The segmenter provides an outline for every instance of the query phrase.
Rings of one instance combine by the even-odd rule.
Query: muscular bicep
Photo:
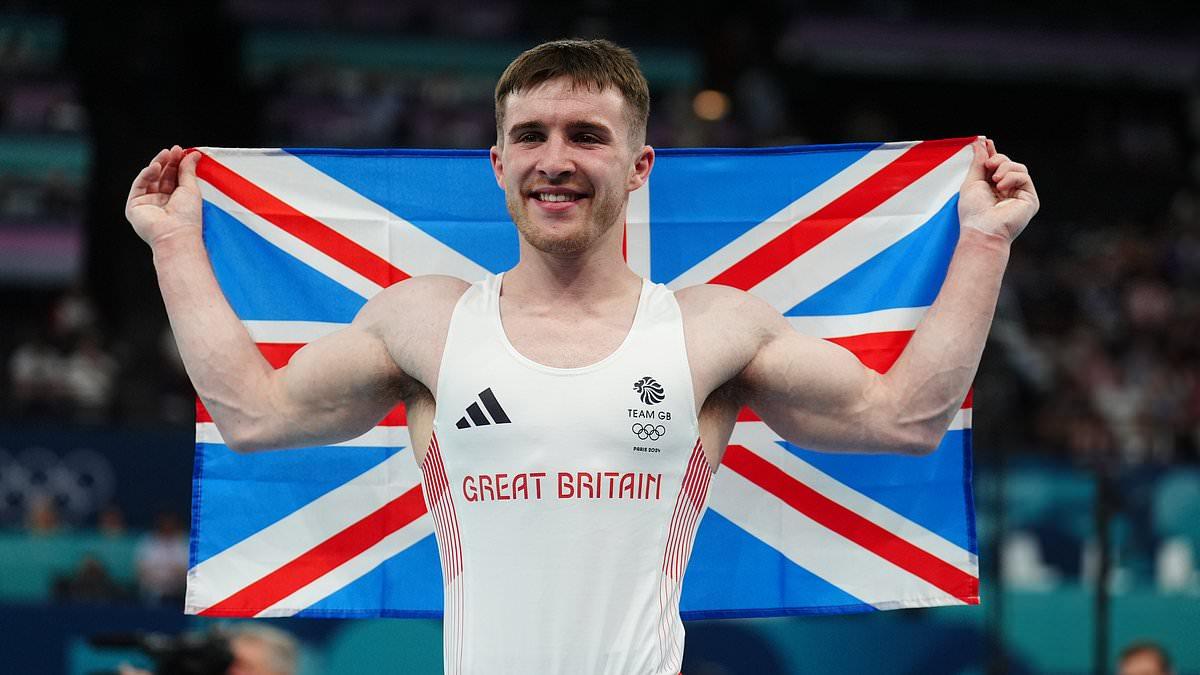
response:
[[[899,359],[885,375],[865,367],[852,353],[833,343],[799,333],[769,304],[747,293],[730,288],[708,285],[680,290],[676,295],[684,312],[697,395],[700,400],[719,390],[737,406],[747,405],[781,437],[801,447],[827,451],[926,454],[935,450],[966,390],[966,380],[974,371],[974,362],[965,360],[952,343],[962,326],[943,317],[926,317]],[[732,425],[727,417],[713,413],[709,420],[727,419],[719,430]],[[953,316],[953,308],[940,313]]]
[[[414,395],[433,391],[452,311],[468,284],[460,279],[433,275],[411,278],[386,289],[369,300],[349,326],[299,349],[287,366],[273,373],[271,387],[272,409],[280,412],[274,431],[290,440],[282,446],[274,440],[270,447],[333,442],[350,439],[368,431],[396,405]]]
[[[411,353],[415,323],[410,317],[429,314],[423,282],[419,284],[398,284],[378,294],[366,303],[350,325],[313,341],[297,351],[286,365],[270,374],[266,388],[266,405],[254,407],[254,418],[234,440],[242,450],[305,446],[345,441],[369,431],[417,384],[409,373],[405,372],[403,357]]]
[[[833,343],[797,332],[773,306],[745,292],[723,286],[705,285],[685,288],[675,294],[684,313],[697,393],[704,404],[701,413],[713,429],[724,431],[726,435],[710,430],[710,441],[723,442],[738,410],[746,404],[781,437],[804,448],[832,451],[894,451],[894,439],[890,438],[887,384],[882,375],[865,367],[852,353]]]
[[[796,332],[783,317],[777,315],[764,321],[767,335],[738,379],[745,402],[777,433],[790,442],[811,449],[831,451],[866,451],[886,449],[890,441],[883,437],[879,420],[887,416],[881,375],[867,368],[849,351],[831,342]]]
[[[401,400],[407,377],[391,356],[385,341],[368,326],[356,322],[343,329],[310,343],[295,353],[288,364],[274,373],[271,391],[275,409],[289,428],[287,434],[298,444],[306,445],[347,440],[368,431]]]

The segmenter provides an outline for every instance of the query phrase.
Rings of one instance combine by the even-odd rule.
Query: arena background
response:
[[[690,675],[796,673],[1110,673],[1120,648],[1139,638],[1157,641],[1170,652],[1180,673],[1200,673],[1200,15],[1193,3],[1055,3],[899,0],[630,4],[591,0],[567,6],[523,1],[260,0],[220,3],[73,3],[51,1],[0,3],[0,410],[0,672],[88,674],[142,658],[133,650],[96,649],[86,638],[116,631],[198,632],[212,623],[182,616],[168,577],[156,583],[136,571],[170,558],[173,519],[187,522],[192,448],[192,395],[170,341],[148,251],[122,218],[122,205],[133,175],[166,145],[487,147],[494,137],[490,87],[511,57],[540,40],[564,36],[609,37],[636,50],[653,82],[650,143],[657,146],[741,146],[915,139],[987,134],[1008,154],[1030,166],[1044,205],[1016,246],[976,392],[976,490],[984,581],[982,606],[831,617],[690,623],[684,671]],[[432,621],[274,621],[303,640],[302,673],[440,673],[441,627]]]

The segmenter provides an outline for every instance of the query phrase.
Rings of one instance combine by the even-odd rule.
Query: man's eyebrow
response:
[[[606,136],[610,136],[613,132],[609,126],[601,122],[588,120],[580,120],[567,123],[567,127],[570,131],[575,132],[583,131],[595,133]],[[542,131],[546,128],[543,123],[536,121],[528,121],[515,124],[510,128],[507,135],[510,137],[515,137],[527,131]]]
[[[529,121],[516,124],[509,129],[508,136],[515,136],[526,131],[540,131],[545,127],[542,123],[535,121]]]
[[[568,128],[573,131],[581,131],[594,132],[603,135],[611,135],[612,131],[610,127],[600,122],[588,121],[583,120],[574,122],[568,124]]]

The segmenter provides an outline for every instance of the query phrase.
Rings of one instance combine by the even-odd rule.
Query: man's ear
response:
[[[627,191],[631,192],[641,187],[645,184],[648,179],[654,163],[655,157],[655,151],[650,145],[644,145],[639,151],[638,155],[634,162],[632,171],[627,186]]]
[[[505,188],[503,177],[503,165],[501,157],[501,152],[498,146],[493,145],[490,149],[489,157],[496,181],[501,189]]]

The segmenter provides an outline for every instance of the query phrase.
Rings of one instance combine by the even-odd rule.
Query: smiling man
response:
[[[491,150],[491,158],[510,212],[523,240],[538,250],[560,255],[579,255],[622,222],[629,193],[644,184],[654,160],[654,150],[644,144],[649,107],[649,91],[631,55],[595,49],[593,64],[580,63],[575,67],[596,69],[595,77],[579,78],[564,76],[550,77],[560,70],[569,71],[571,66],[556,61],[564,57],[573,58],[561,44],[529,52],[528,57],[514,62],[497,84],[496,107],[498,145]]]
[[[396,284],[369,300],[349,327],[300,349],[285,368],[271,369],[221,294],[203,246],[195,154],[177,147],[161,151],[133,182],[125,214],[152,249],[162,295],[190,377],[229,446],[242,451],[330,443],[360,436],[402,400],[441,550],[445,588],[445,667],[447,673],[678,673],[685,638],[678,611],[681,583],[712,472],[718,465],[741,407],[748,404],[780,436],[804,448],[921,454],[935,449],[967,392],[982,352],[1012,242],[1038,209],[1037,196],[1027,170],[979,139],[959,197],[960,236],[943,288],[899,360],[885,375],[869,370],[840,346],[798,333],[767,303],[736,289],[704,284],[675,292],[635,275],[622,258],[621,237],[630,193],[645,183],[654,165],[655,151],[644,143],[649,106],[648,86],[631,52],[605,41],[564,40],[539,45],[515,59],[496,87],[497,142],[490,161],[520,235],[520,260],[513,269],[472,284],[445,276],[416,277]]]

